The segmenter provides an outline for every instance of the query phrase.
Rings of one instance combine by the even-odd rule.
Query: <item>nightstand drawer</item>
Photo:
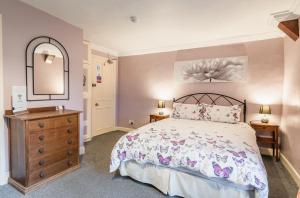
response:
[[[256,131],[261,132],[274,132],[274,127],[270,126],[265,126],[255,125],[251,127],[255,128]]]
[[[151,114],[150,117],[150,122],[155,121],[155,122],[158,121],[171,117],[168,115],[163,115]]]

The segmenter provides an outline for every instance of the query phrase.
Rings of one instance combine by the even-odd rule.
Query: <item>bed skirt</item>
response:
[[[235,188],[231,186],[227,186],[201,177],[199,177],[182,172],[167,168],[150,164],[141,165],[131,161],[126,162],[122,162],[119,168],[120,174],[123,176],[128,176],[140,182],[150,184],[157,188],[163,193],[167,195],[174,196],[178,196],[190,198],[195,198],[201,196],[201,198],[212,198],[210,197],[226,198],[230,197],[235,198],[252,198],[259,197],[255,190],[244,190]]]

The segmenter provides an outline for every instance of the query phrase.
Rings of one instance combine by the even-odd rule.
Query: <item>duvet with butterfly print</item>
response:
[[[248,124],[244,123],[231,124],[207,121],[190,120],[169,118],[164,120],[148,124],[129,133],[120,138],[114,147],[111,156],[110,172],[116,171],[122,162],[133,160],[140,164],[147,164],[147,163],[179,170],[188,170],[189,172],[198,173],[206,177],[221,181],[231,183],[244,189],[255,189],[257,197],[268,197],[268,186],[267,175],[256,141],[255,132]]]

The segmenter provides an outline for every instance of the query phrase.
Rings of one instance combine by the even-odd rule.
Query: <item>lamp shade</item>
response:
[[[159,100],[158,103],[158,108],[165,108],[165,101],[161,100]]]
[[[260,108],[259,113],[262,114],[271,114],[271,109],[269,105],[261,105]]]

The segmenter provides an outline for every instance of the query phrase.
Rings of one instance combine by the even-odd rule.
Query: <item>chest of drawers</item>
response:
[[[28,113],[21,115],[12,115],[6,116],[9,130],[10,166],[10,174],[9,183],[22,192],[25,193],[58,177],[59,176],[79,168],[79,111],[67,110],[61,111],[51,111]]]

